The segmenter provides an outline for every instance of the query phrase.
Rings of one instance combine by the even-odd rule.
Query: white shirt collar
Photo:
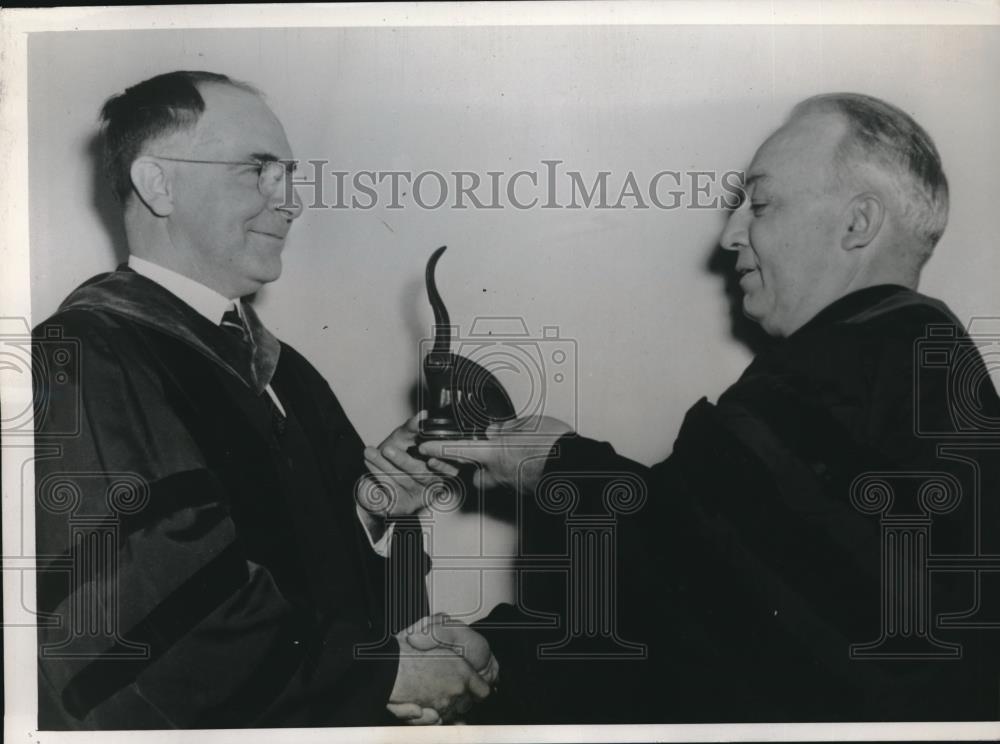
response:
[[[239,299],[230,299],[201,283],[162,266],[131,254],[128,259],[128,266],[137,273],[155,282],[176,296],[214,324],[219,326],[225,311],[235,308],[242,314]]]

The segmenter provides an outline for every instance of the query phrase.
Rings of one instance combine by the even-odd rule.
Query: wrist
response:
[[[388,520],[386,516],[380,515],[372,512],[365,508],[363,504],[358,503],[356,510],[360,521],[370,537],[373,543],[378,543],[384,536],[388,528]]]

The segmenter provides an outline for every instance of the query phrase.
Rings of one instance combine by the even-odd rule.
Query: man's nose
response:
[[[274,208],[283,213],[289,220],[293,220],[301,215],[303,208],[302,201],[295,186],[292,178],[286,174],[275,191],[274,200]]]
[[[737,250],[748,245],[749,210],[745,204],[732,211],[722,232],[719,243],[722,248],[728,250]]]

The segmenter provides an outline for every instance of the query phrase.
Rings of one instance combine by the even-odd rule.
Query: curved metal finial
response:
[[[428,397],[427,417],[419,423],[420,437],[427,439],[447,439],[484,438],[489,424],[515,418],[516,412],[504,387],[491,371],[474,361],[451,351],[454,332],[446,307],[437,289],[434,274],[437,263],[446,249],[443,245],[433,253],[428,261],[425,274],[427,293],[435,317],[433,349],[424,357],[423,368]]]
[[[428,299],[432,307],[435,320],[433,354],[448,354],[451,350],[451,330],[450,319],[444,303],[437,289],[434,274],[437,263],[447,247],[442,245],[432,255],[428,261],[425,273],[425,280]]]

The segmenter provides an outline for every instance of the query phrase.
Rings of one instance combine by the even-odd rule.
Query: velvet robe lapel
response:
[[[242,303],[251,339],[251,356],[248,360],[245,348],[227,335],[220,336],[219,329],[196,311],[160,285],[122,265],[114,272],[98,275],[74,290],[60,307],[60,311],[75,309],[93,309],[117,314],[175,337],[196,349],[260,395],[271,381],[280,356],[280,343],[262,324],[250,305]]]

